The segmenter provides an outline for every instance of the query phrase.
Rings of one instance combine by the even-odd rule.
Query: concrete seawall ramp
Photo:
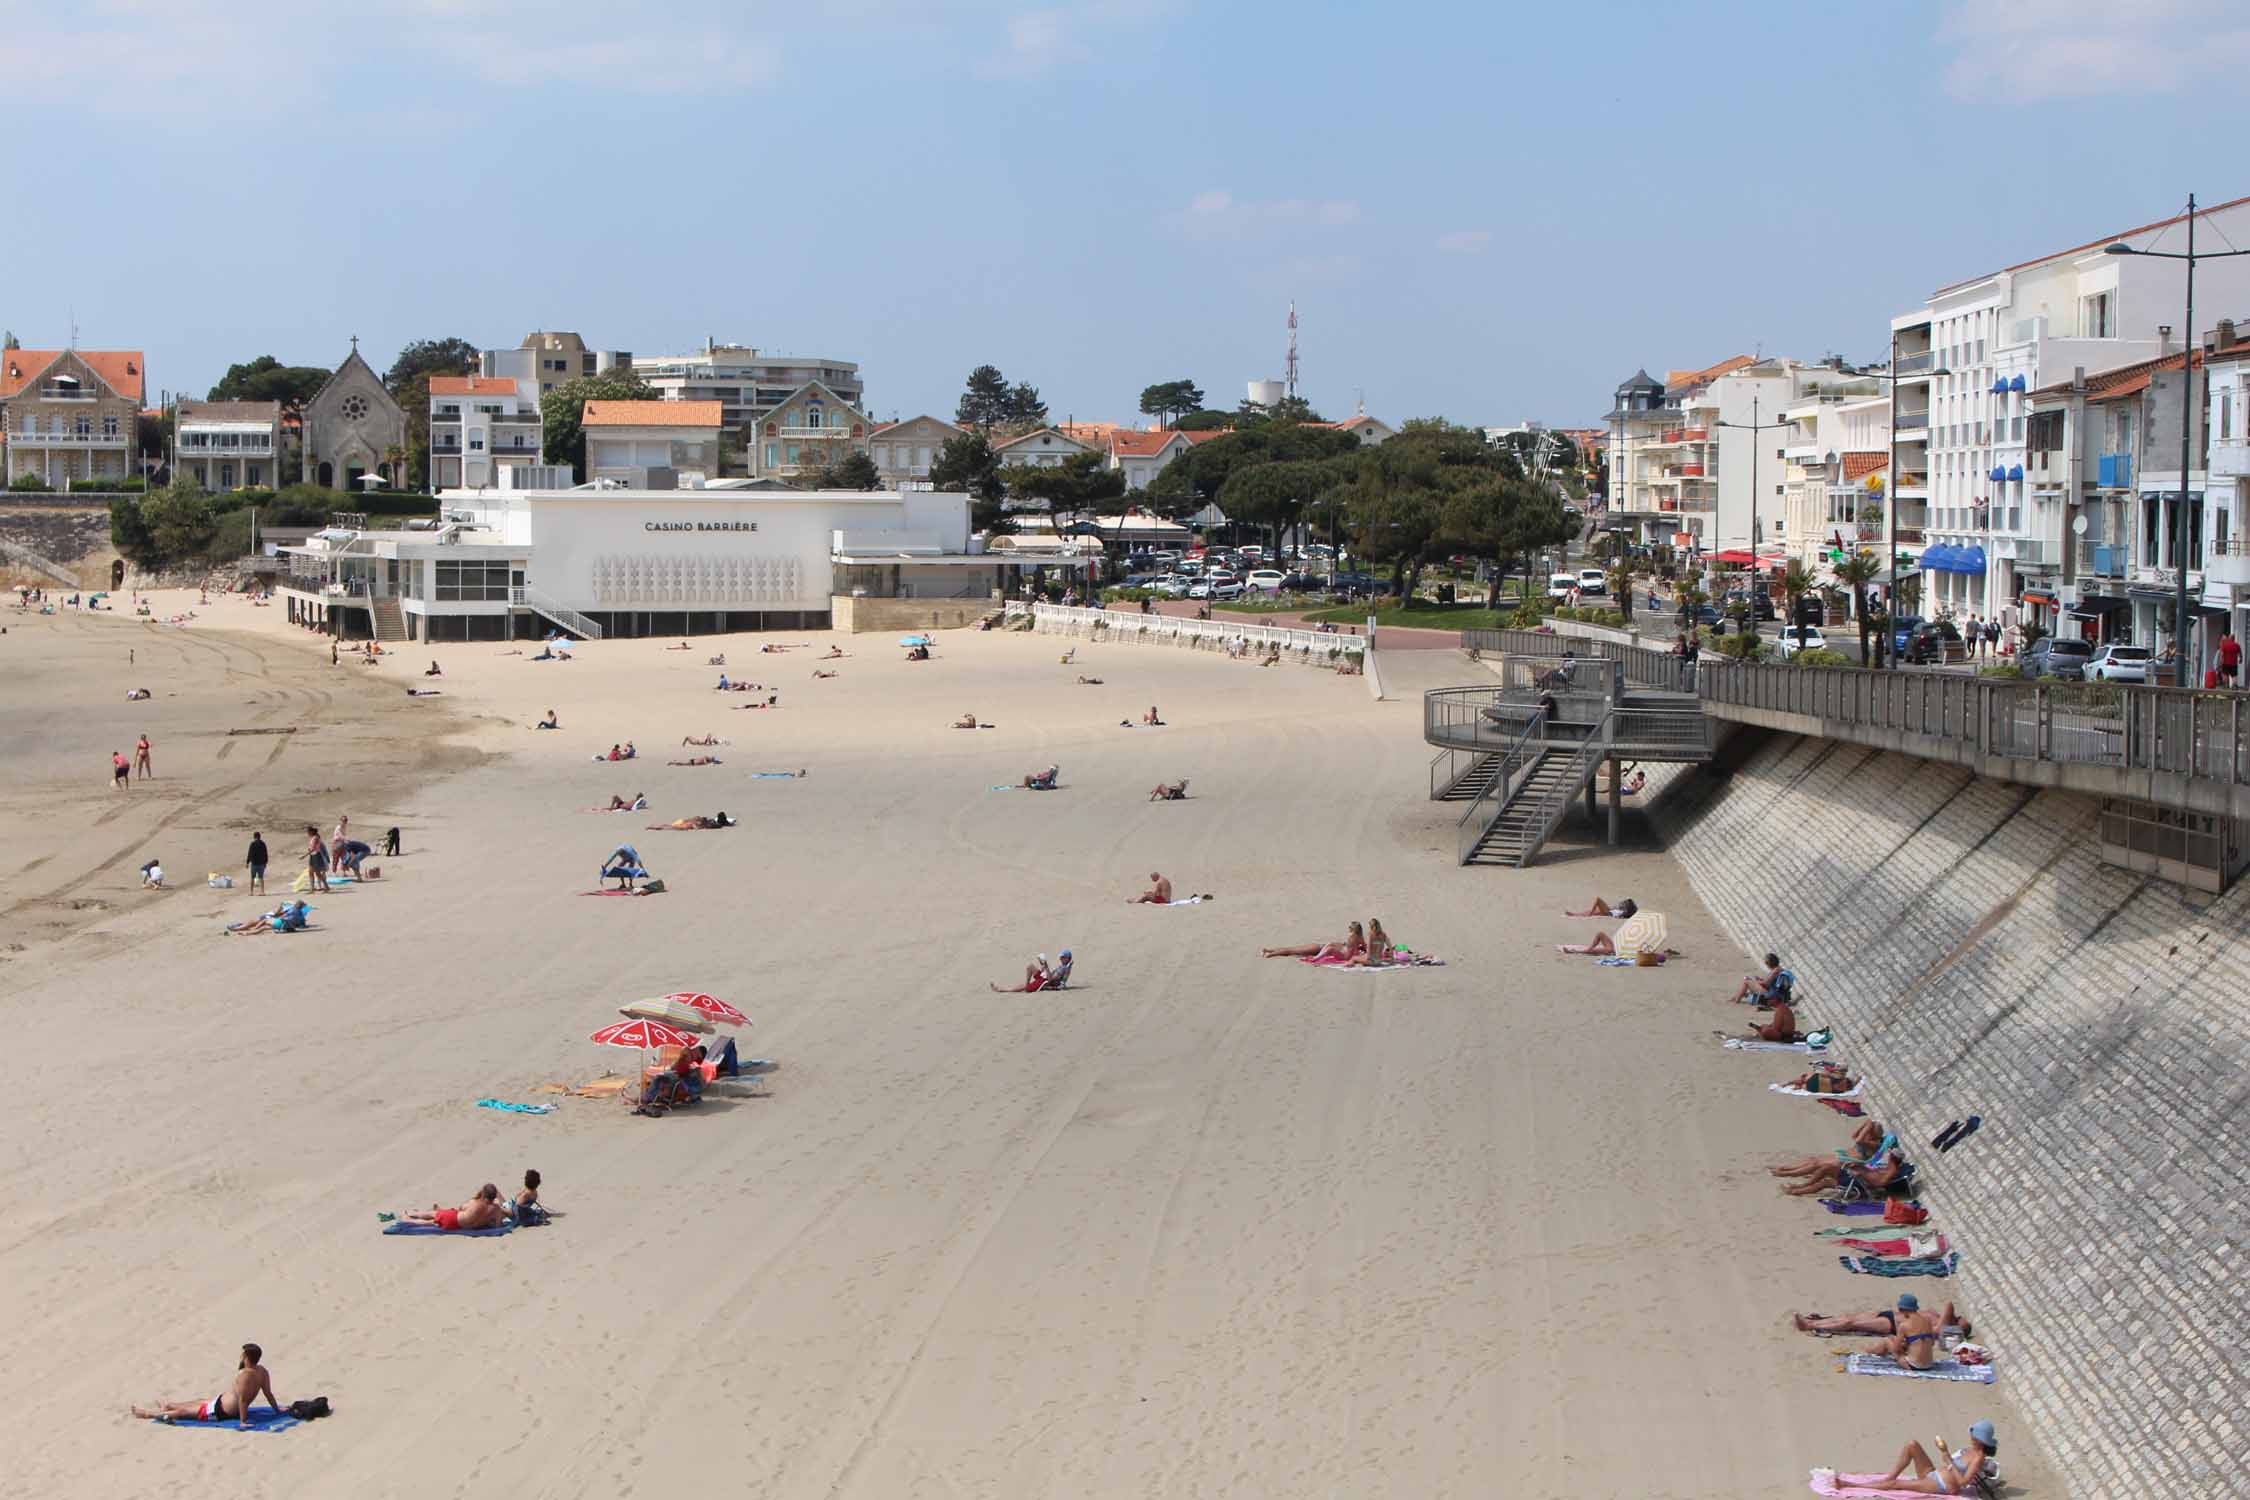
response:
[[[1727,771],[1651,767],[1651,817],[1714,914],[1747,952],[1778,951],[1799,978],[1800,1018],[1838,1029],[1840,1055],[1867,1075],[1870,1114],[1898,1132],[1924,1173],[1925,1195],[1963,1252],[1953,1292],[2000,1355],[2003,1390],[2080,1496],[2250,1496],[2240,1457],[2250,1449],[2250,1290],[2242,1266],[2250,1177],[2250,902],[2241,886],[2216,900],[2098,862],[2095,799],[1981,780],[1959,769],[1831,741],[1771,735]],[[1950,1120],[1982,1114],[1981,1133],[1943,1157],[1927,1144]]]

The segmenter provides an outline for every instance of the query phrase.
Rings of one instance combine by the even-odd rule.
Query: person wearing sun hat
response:
[[[1940,1444],[1940,1458],[1934,1460],[1919,1442],[1907,1442],[1893,1470],[1877,1479],[1855,1478],[1851,1487],[1905,1493],[1964,1496],[1976,1494],[1979,1481],[1997,1476],[1997,1443],[1994,1425],[1987,1419],[1970,1424],[1966,1448],[1949,1454]]]

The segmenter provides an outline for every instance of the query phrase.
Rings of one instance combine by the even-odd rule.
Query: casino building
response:
[[[1100,553],[1076,543],[995,555],[969,534],[967,495],[926,491],[809,491],[727,484],[675,489],[629,489],[602,482],[572,486],[568,467],[526,465],[500,471],[500,488],[441,493],[439,519],[399,531],[338,526],[279,552],[286,566],[277,586],[293,621],[344,636],[389,642],[539,638],[555,630],[583,639],[797,629],[881,630],[959,626],[991,613],[1016,575],[1086,568]]]

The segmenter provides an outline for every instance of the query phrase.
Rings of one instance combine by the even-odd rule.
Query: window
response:
[[[92,427],[90,417],[80,416],[75,421],[75,434],[81,438],[91,437]]]
[[[119,422],[117,417],[113,414],[104,416],[103,421],[103,437],[113,439],[119,436]]]
[[[2114,336],[2112,305],[2112,293],[2104,292],[2080,299],[2080,333],[2082,337],[2106,338]]]
[[[764,446],[763,462],[765,467],[770,468],[777,467],[779,463],[778,444],[768,441]]]
[[[507,602],[510,598],[511,564],[505,560],[441,560],[434,563],[436,574],[436,599],[441,602]]]

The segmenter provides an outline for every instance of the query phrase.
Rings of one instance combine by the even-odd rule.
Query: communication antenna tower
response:
[[[1293,299],[1290,303],[1287,322],[1288,332],[1288,346],[1285,364],[1285,384],[1287,396],[1293,403],[1298,393],[1298,378],[1299,370],[1297,340],[1298,321]]]

